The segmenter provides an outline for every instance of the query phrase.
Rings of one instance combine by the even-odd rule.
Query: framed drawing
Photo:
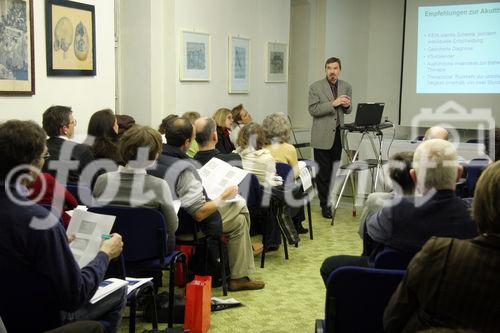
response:
[[[95,32],[95,11],[94,6],[80,3],[63,0],[46,0],[46,39],[47,61],[47,76],[91,76],[96,75],[96,55]]]
[[[248,93],[249,89],[250,59],[250,39],[239,37],[229,36],[228,58],[229,60],[228,83],[228,93]]]
[[[181,47],[180,49],[182,53],[180,57],[180,81],[210,81],[211,77],[211,63],[210,34],[206,33],[187,31],[181,31]]]
[[[268,42],[267,54],[266,69],[266,82],[287,82],[288,62],[288,49],[286,43]]]
[[[35,91],[34,64],[33,21],[32,0],[4,0],[0,2],[0,95],[33,95]]]

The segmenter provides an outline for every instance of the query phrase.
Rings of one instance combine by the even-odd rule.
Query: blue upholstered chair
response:
[[[164,216],[159,210],[148,208],[109,205],[100,207],[90,207],[88,211],[96,213],[116,216],[112,231],[122,235],[124,242],[123,254],[126,276],[134,276],[136,272],[149,271],[159,271],[170,270],[169,287],[169,306],[168,327],[173,327],[174,291],[174,280],[176,265],[178,261],[184,264],[184,272],[188,271],[185,266],[186,260],[185,256],[182,252],[176,251],[168,253],[167,249],[166,232],[166,224]]]
[[[405,271],[399,270],[388,270],[360,267],[342,267],[332,272],[327,283],[325,311],[325,320],[316,320],[315,332],[337,333],[358,332],[383,333],[383,315],[385,308],[404,275]]]
[[[407,253],[386,247],[379,253],[376,255],[374,263],[374,267],[380,269],[389,269],[406,270],[407,266],[414,256],[414,254]]]

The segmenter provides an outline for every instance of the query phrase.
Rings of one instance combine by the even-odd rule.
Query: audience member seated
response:
[[[118,129],[119,131],[117,120],[113,112],[109,109],[105,109],[96,112],[92,115],[89,121],[87,134],[89,135],[84,143],[85,143],[91,146],[91,150],[95,159],[108,159],[117,163],[121,163],[121,158],[119,154],[117,145],[118,143]]]
[[[220,108],[214,113],[213,118],[217,125],[217,129],[218,141],[216,147],[220,152],[225,154],[233,152],[234,149],[235,151],[235,147],[230,139],[230,131],[232,127],[233,121],[232,115],[230,110],[226,108]]]
[[[158,130],[161,135],[162,139],[162,143],[164,144],[166,143],[166,139],[165,136],[167,123],[179,117],[179,116],[175,114],[171,114],[163,118],[161,123],[159,126]]]
[[[80,270],[68,245],[69,240],[62,225],[55,216],[39,205],[30,203],[26,197],[25,180],[31,178],[29,166],[38,167],[45,154],[46,134],[37,124],[31,121],[10,120],[0,125],[0,153],[3,159],[0,168],[0,264],[0,314],[8,332],[41,332],[58,327],[65,323],[80,320],[106,320],[110,325],[110,332],[115,332],[120,324],[122,313],[126,299],[126,288],[121,288],[96,304],[88,303],[104,277],[110,260],[117,257],[121,253],[123,245],[120,235],[114,233],[110,239],[102,242],[99,254]],[[75,239],[73,234],[70,239]]]
[[[357,233],[363,238],[365,226],[365,221],[368,215],[372,214],[382,209],[386,200],[391,200],[395,198],[395,196],[414,196],[415,184],[410,175],[410,171],[412,168],[413,156],[413,152],[402,152],[392,155],[389,161],[389,171],[390,184],[388,184],[390,188],[390,192],[376,192],[369,194],[364,204],[364,208],[360,220],[360,225]]]
[[[77,124],[70,107],[62,106],[52,106],[43,113],[43,128],[49,137],[47,144],[49,155],[47,162],[44,165],[43,171],[51,174],[60,182],[64,185],[68,183],[73,184],[90,185],[92,179],[80,179],[80,176],[87,165],[92,162],[94,158],[89,146],[82,144],[78,144],[69,140],[74,137],[74,131]],[[78,161],[76,168],[71,165],[74,163],[69,161]]]
[[[282,113],[276,113],[268,116],[264,119],[262,126],[266,136],[267,145],[264,147],[270,151],[270,152],[275,161],[288,164],[292,167],[294,178],[298,178],[300,174],[298,163],[297,151],[294,146],[288,143],[291,131],[291,125],[287,117]],[[308,232],[308,229],[303,227],[302,223],[305,219],[303,205],[293,217],[294,225],[299,234],[304,234]],[[297,197],[301,197],[303,193],[302,187],[298,186],[294,193],[297,193]]]
[[[134,118],[132,116],[126,115],[116,115],[116,117],[118,125],[118,137],[121,137],[122,134],[136,123]]]
[[[120,137],[119,151],[123,159],[124,165],[119,167],[118,171],[106,173],[98,177],[92,193],[98,204],[123,205],[138,207],[158,208],[163,214],[167,225],[167,243],[169,251],[173,251],[175,247],[175,234],[178,224],[178,218],[174,208],[170,190],[166,181],[150,175],[146,173],[146,168],[152,165],[159,155],[162,149],[161,135],[151,127],[135,125]],[[140,228],[140,220],[137,227]]]
[[[485,144],[485,153],[489,156],[491,161],[496,161],[500,160],[500,128],[496,127],[494,130],[493,138],[494,136],[494,141],[493,145],[489,142],[490,137],[487,137],[484,144]]]
[[[190,112],[185,112],[182,116],[182,117],[189,119],[192,124],[194,125],[196,120],[200,118],[201,116],[198,112],[192,111],[188,111]],[[199,146],[197,141],[193,140],[187,152],[187,155],[192,158],[194,157],[199,150]]]
[[[423,141],[434,139],[441,139],[447,141],[448,141],[449,137],[449,133],[445,128],[437,126],[434,126],[427,129],[424,136]]]
[[[66,211],[75,209],[78,205],[77,199],[49,173],[40,172],[36,177],[36,179],[32,182],[27,184],[29,191],[28,198],[33,201],[39,204],[54,206],[55,208],[62,207],[59,213],[66,229],[69,224],[71,217]],[[42,169],[44,159],[41,159],[37,168]]]
[[[211,158],[216,157],[235,166],[242,167],[241,158],[239,154],[234,153],[222,154],[216,147],[218,141],[218,137],[216,129],[216,122],[212,119],[207,117],[203,117],[196,120],[194,124],[196,131],[196,140],[199,146],[199,152],[193,157],[204,166]]]
[[[240,129],[244,126],[248,124],[252,123],[252,118],[248,111],[244,107],[241,103],[232,109],[231,112],[233,119],[233,123],[231,128],[230,139],[234,146],[238,148],[237,141]]]
[[[293,170],[295,178],[299,177],[300,171],[299,172],[297,152],[294,146],[288,143],[291,131],[291,126],[289,121],[283,113],[276,113],[268,116],[264,119],[262,126],[266,135],[267,145],[264,147],[270,151],[275,161],[289,164]]]
[[[264,289],[264,283],[259,281],[249,279],[249,275],[255,271],[249,228],[250,221],[248,209],[244,201],[239,200],[231,203],[224,202],[234,197],[238,190],[238,186],[230,186],[217,198],[209,201],[202,186],[201,180],[195,168],[197,162],[187,156],[186,152],[195,136],[195,129],[187,118],[178,118],[166,124],[166,136],[167,142],[164,146],[162,154],[155,169],[149,172],[158,177],[165,178],[170,186],[174,196],[180,199],[182,209],[200,223],[200,229],[209,235],[212,230],[219,228],[215,224],[220,224],[220,219],[214,219],[212,214],[219,212],[222,219],[222,230],[228,237],[228,258],[231,276],[228,286],[230,291]],[[179,229],[183,228],[181,219]]]
[[[264,148],[266,141],[265,133],[261,125],[254,123],[243,126],[239,134],[238,141],[239,146],[235,151],[241,156],[243,167],[244,169],[256,175],[261,185],[265,187],[281,185],[281,181],[276,180],[276,162],[268,149]]]
[[[450,142],[439,139],[432,139],[422,142],[416,149],[414,156],[414,168],[410,170],[410,174],[421,196],[398,198],[386,202],[381,210],[368,216],[365,222],[368,236],[376,242],[397,250],[412,254],[418,252],[426,241],[432,236],[451,237],[467,239],[477,236],[477,231],[469,214],[470,201],[459,198],[455,195],[456,180],[460,177],[463,168],[458,164],[455,147]],[[341,266],[369,266],[368,256],[334,256],[325,259],[321,268],[321,274],[325,283],[332,271]]]
[[[477,184],[474,197],[473,214],[480,236],[470,240],[464,240],[449,238],[431,238],[409,264],[406,275],[391,299],[385,311],[384,320],[385,332],[414,332],[433,326],[469,329],[479,332],[491,333],[500,331],[500,288],[498,282],[498,275],[500,264],[500,209],[497,203],[500,201],[500,162],[495,162],[484,171]]]

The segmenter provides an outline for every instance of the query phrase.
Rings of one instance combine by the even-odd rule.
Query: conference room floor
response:
[[[289,260],[285,260],[282,246],[278,251],[267,254],[265,268],[260,269],[260,256],[255,258],[256,272],[252,277],[266,282],[266,286],[263,290],[251,291],[229,292],[227,297],[233,297],[242,302],[243,306],[211,313],[211,324],[209,332],[215,333],[246,332],[278,333],[283,332],[309,332],[313,331],[315,319],[324,318],[325,289],[319,273],[319,269],[324,258],[331,255],[342,254],[360,255],[362,244],[357,232],[359,218],[362,209],[358,208],[356,217],[352,217],[352,204],[346,199],[347,204],[338,210],[334,227],[330,226],[330,221],[321,217],[319,206],[313,201],[313,222],[314,240],[310,240],[308,234],[301,236],[301,241],[298,248],[289,247]],[[146,329],[151,329],[151,324],[143,321],[139,312],[136,332],[141,332]],[[128,317],[125,317],[120,328],[120,332],[128,332]],[[213,296],[222,297],[222,288],[217,288],[212,291]],[[167,324],[159,324],[160,329],[165,329]],[[173,327],[182,328],[181,324]],[[253,239],[258,242],[260,237]],[[304,226],[308,225],[306,219]]]

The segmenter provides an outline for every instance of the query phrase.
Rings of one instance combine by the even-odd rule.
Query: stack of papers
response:
[[[200,169],[198,171],[204,188],[209,199],[213,200],[221,195],[227,187],[239,185],[248,173],[248,171],[232,166],[226,162],[214,157]]]
[[[122,287],[128,284],[127,281],[119,279],[114,278],[110,278],[103,281],[102,281],[93,297],[91,299],[89,303],[94,304],[112,293]]]
[[[222,299],[216,297],[212,297],[211,300],[211,311],[217,311],[233,307],[237,307],[242,305],[242,303],[234,298]]]
[[[91,298],[90,303],[94,304],[112,293],[122,287],[126,285],[127,287],[127,295],[136,289],[140,287],[146,283],[152,280],[154,278],[136,278],[126,277],[125,280],[114,278],[110,278],[102,281],[93,297]]]

